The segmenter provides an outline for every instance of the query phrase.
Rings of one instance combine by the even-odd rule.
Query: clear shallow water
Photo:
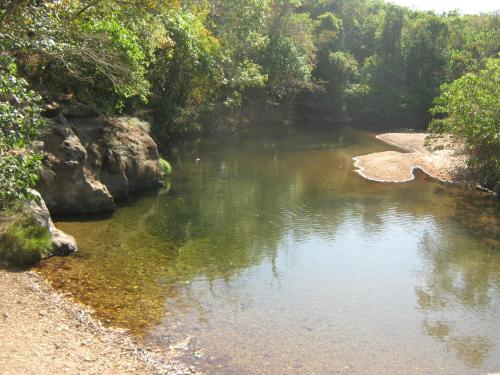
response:
[[[146,340],[177,348],[183,359],[210,373],[317,374],[342,373],[483,373],[500,371],[500,205],[477,193],[420,179],[407,184],[386,184],[367,181],[353,172],[352,156],[389,149],[365,132],[344,130],[333,133],[308,134],[297,132],[275,138],[270,136],[223,143],[214,141],[180,153],[171,188],[124,204],[113,216],[90,221],[64,220],[57,223],[59,227],[77,238],[81,252],[71,257],[50,259],[39,269],[54,285],[72,293],[79,300],[95,308],[97,316],[113,325],[128,328]]]

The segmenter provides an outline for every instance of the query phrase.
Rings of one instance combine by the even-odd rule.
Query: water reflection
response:
[[[488,241],[477,239],[472,240],[454,230],[442,231],[439,236],[426,235],[422,240],[420,250],[425,262],[425,286],[416,288],[417,301],[426,317],[423,322],[424,332],[445,343],[448,350],[455,353],[468,367],[480,368],[495,346],[495,342],[498,338],[498,331],[480,330],[474,322],[478,319],[492,319],[500,309],[500,248],[493,248],[488,244],[497,242],[496,227],[489,228],[485,226],[479,234],[487,236]],[[460,314],[446,322],[437,319],[445,313],[459,310]],[[454,314],[446,314],[452,318]]]
[[[398,372],[463,372],[469,369],[499,370],[500,324],[497,317],[500,306],[500,205],[473,192],[420,179],[406,184],[371,183],[353,172],[352,156],[387,149],[367,134],[346,129],[336,134],[291,134],[287,137],[242,140],[227,144],[197,144],[197,148],[179,153],[176,173],[170,190],[131,201],[110,218],[82,222],[60,221],[60,228],[76,236],[81,250],[75,257],[52,259],[40,269],[55,285],[73,293],[79,300],[95,308],[97,316],[155,341],[174,345],[191,337],[189,347],[199,354],[187,358],[212,373],[264,373],[343,372],[375,373]]]

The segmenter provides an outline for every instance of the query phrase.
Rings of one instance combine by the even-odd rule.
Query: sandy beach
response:
[[[375,137],[383,142],[401,149],[403,151],[385,151],[354,157],[356,172],[368,179],[375,181],[397,183],[410,181],[415,178],[414,171],[418,169],[435,179],[445,182],[454,183],[464,182],[464,172],[467,159],[460,149],[447,140],[443,139],[438,140],[428,147],[425,142],[428,134],[424,133],[385,133]]]

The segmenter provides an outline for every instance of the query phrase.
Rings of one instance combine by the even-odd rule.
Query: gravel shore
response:
[[[92,318],[88,310],[55,291],[36,272],[12,272],[0,269],[0,375],[38,374],[100,374],[196,374],[195,370],[175,360],[171,355],[135,342],[125,331],[106,328]]]
[[[443,139],[434,142],[431,147],[427,147],[425,143],[428,133],[387,133],[376,136],[383,142],[395,146],[406,152],[390,151],[380,152],[354,157],[356,172],[368,179],[383,182],[405,182],[415,179],[414,170],[419,169],[431,177],[441,181],[458,183],[463,182],[466,163],[466,158],[459,148],[447,140]]]

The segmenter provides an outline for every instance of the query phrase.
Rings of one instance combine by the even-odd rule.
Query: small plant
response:
[[[35,219],[25,214],[20,214],[6,222],[2,223],[0,229],[0,262],[10,266],[17,266],[22,267],[31,266],[37,263],[44,257],[50,254],[52,250],[51,235],[48,229],[37,224]]]
[[[159,162],[160,169],[164,175],[169,176],[172,174],[172,168],[169,162],[166,160],[160,157]]]

